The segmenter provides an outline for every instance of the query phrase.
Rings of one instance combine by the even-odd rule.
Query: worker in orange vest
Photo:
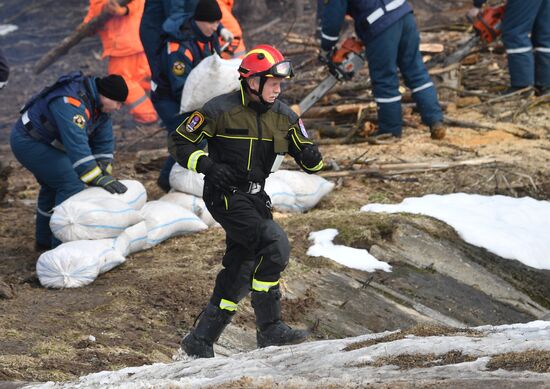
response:
[[[90,0],[90,8],[84,20],[85,24],[105,10],[113,15],[99,32],[103,47],[103,58],[108,58],[108,73],[121,75],[125,80],[129,90],[128,97],[125,104],[129,109],[135,121],[144,124],[156,122],[158,118],[157,114],[147,94],[150,89],[150,70],[139,35],[139,27],[144,8],[145,0],[131,0],[127,6],[120,6],[117,0]]]
[[[242,31],[239,22],[232,13],[232,9],[234,4],[234,0],[216,0],[222,12],[221,24],[233,34],[233,39],[227,48],[223,51],[221,56],[226,59],[235,58],[242,58],[246,52]],[[227,44],[220,36],[220,46],[223,47]]]

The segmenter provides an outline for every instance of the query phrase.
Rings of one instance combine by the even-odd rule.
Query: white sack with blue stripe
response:
[[[196,215],[200,217],[200,218],[208,227],[219,226],[219,225],[213,218],[208,210],[204,201],[202,198],[191,194],[173,191],[168,193],[159,199],[159,201],[163,201],[175,204],[193,212]]]
[[[73,196],[55,208],[52,216],[50,220],[50,227],[55,237],[63,242],[67,242],[79,240],[93,240],[118,237],[125,229],[142,221],[143,219],[138,210],[121,200],[109,197],[103,198],[92,198],[85,200],[75,200]]]
[[[207,229],[208,227],[199,217],[189,210],[175,204],[163,201],[152,201],[146,203],[140,211],[144,219],[147,226],[147,241],[144,248],[149,248],[154,246],[171,237],[176,236],[193,233]]]
[[[274,190],[273,194],[285,192],[283,187],[272,186],[269,182],[273,177],[280,180],[290,187],[295,197],[294,207],[287,207],[286,212],[304,212],[316,206],[321,199],[333,190],[335,184],[317,175],[304,173],[300,171],[279,170],[270,175],[267,180],[266,191],[271,197],[271,193],[267,189]],[[279,207],[281,211],[285,212],[284,207]],[[284,198],[281,193],[281,200]]]
[[[65,202],[70,201],[83,201],[93,199],[115,198],[116,199],[126,203],[133,208],[137,210],[141,209],[147,200],[147,195],[146,190],[142,183],[135,180],[120,180],[128,189],[124,194],[112,194],[104,189],[99,187],[89,187],[67,199]]]
[[[68,242],[61,245],[40,255],[36,265],[36,272],[40,282],[44,287],[55,288],[73,288],[85,286],[93,282],[99,274],[109,270],[119,265],[125,261],[125,257],[113,247],[113,239],[92,240],[88,240]]]
[[[195,172],[187,169],[177,163],[172,167],[169,178],[171,188],[176,191],[193,195],[202,198],[204,183],[204,174]]]

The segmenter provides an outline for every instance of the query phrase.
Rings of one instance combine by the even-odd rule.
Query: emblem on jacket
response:
[[[184,63],[180,61],[175,61],[172,67],[172,71],[175,76],[182,76],[185,72],[185,65]]]
[[[72,120],[74,124],[76,124],[79,128],[83,129],[84,128],[86,124],[86,120],[85,119],[82,115],[78,114],[77,114],[75,115],[74,115]]]
[[[187,120],[186,128],[187,132],[191,133],[201,127],[205,120],[204,116],[199,112],[195,111]]]

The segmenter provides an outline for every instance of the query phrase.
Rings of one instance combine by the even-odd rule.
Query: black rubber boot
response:
[[[278,288],[273,288],[266,292],[252,292],[252,305],[256,314],[257,334],[257,344],[259,348],[271,346],[278,346],[301,343],[306,340],[309,332],[305,330],[293,329],[286,324],[281,319],[281,306],[280,304],[281,294]]]
[[[214,358],[213,343],[216,342],[227,325],[231,322],[234,312],[223,310],[209,303],[201,315],[199,322],[193,330],[182,339],[181,344],[182,349],[190,356],[200,358]]]

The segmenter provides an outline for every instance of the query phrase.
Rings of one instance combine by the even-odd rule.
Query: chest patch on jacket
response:
[[[185,65],[184,63],[180,61],[175,61],[172,67],[172,71],[174,75],[178,77],[182,76],[185,72]]]
[[[195,110],[188,118],[186,124],[186,131],[190,133],[194,132],[195,131],[201,127],[205,120],[204,116],[199,112]]]
[[[86,120],[85,119],[82,115],[78,114],[77,114],[75,115],[74,115],[72,120],[74,124],[76,124],[79,128],[83,129],[84,128],[86,124]]]

